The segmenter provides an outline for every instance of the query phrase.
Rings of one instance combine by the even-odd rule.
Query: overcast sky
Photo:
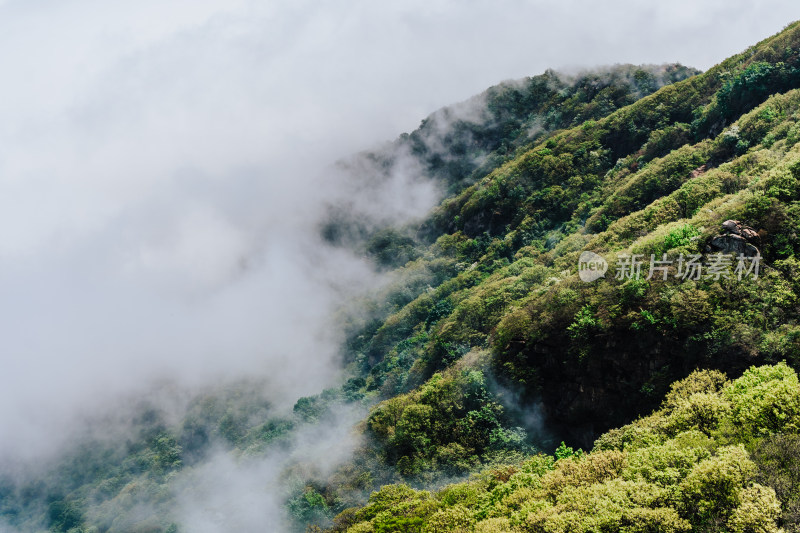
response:
[[[335,381],[337,333],[325,322],[329,311],[371,277],[357,258],[321,248],[313,231],[325,201],[336,197],[336,182],[320,170],[337,158],[413,130],[425,115],[444,105],[460,101],[500,81],[555,69],[603,64],[679,62],[703,69],[778,31],[800,16],[800,3],[787,0],[640,1],[527,1],[431,0],[382,2],[358,0],[248,2],[244,0],[0,0],[0,379],[0,451],[35,453],[44,433],[59,433],[75,414],[91,411],[93,405],[167,375],[191,383],[244,374],[272,375],[275,399],[290,402]],[[436,199],[424,193],[397,211],[411,217]],[[400,202],[388,193],[383,202]]]

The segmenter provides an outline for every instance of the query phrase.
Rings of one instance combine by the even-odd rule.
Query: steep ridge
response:
[[[405,227],[350,217],[346,206],[331,206],[331,222],[321,229],[331,243],[359,248],[394,280],[360,305],[360,312],[342,311],[348,340],[342,349],[350,379],[341,387],[298,400],[291,415],[276,416],[247,385],[193,397],[184,420],[174,423],[145,407],[135,421],[136,434],[122,447],[90,440],[39,475],[0,479],[0,516],[21,530],[86,531],[180,531],[173,515],[175,480],[221,448],[241,462],[295,446],[297,434],[354,405],[369,412],[355,428],[362,441],[350,461],[324,472],[299,460],[284,465],[285,509],[296,531],[332,526],[336,531],[759,531],[798,530],[800,395],[795,370],[800,366],[798,311],[800,252],[800,24],[795,24],[700,75],[684,67],[619,67],[567,77],[552,73],[496,87],[468,102],[438,112],[396,142],[341,162],[366,182],[405,170],[434,178],[445,199],[423,222]],[[605,260],[606,276],[589,281],[580,265],[602,268]],[[704,268],[699,277],[687,273],[692,256]],[[739,272],[736,266],[755,267],[752,250],[757,250],[759,271]],[[475,478],[430,492],[434,488],[471,474]]]
[[[698,368],[721,370],[736,378],[753,365],[780,364],[758,370],[798,368],[798,239],[800,141],[800,25],[795,24],[700,75],[667,86],[603,118],[549,133],[463,191],[445,200],[422,226],[424,235],[437,237],[433,245],[418,248],[418,258],[403,266],[401,280],[424,279],[419,291],[400,281],[394,294],[397,311],[354,334],[349,353],[358,377],[349,382],[351,392],[387,399],[376,406],[363,426],[377,461],[390,465],[399,480],[424,482],[467,471],[509,453],[525,453],[524,413],[540,409],[551,432],[585,448],[606,430],[657,408],[670,386]],[[579,259],[584,252],[598,253],[607,264],[606,276],[588,283],[578,274]],[[744,445],[753,454],[761,442],[745,437],[724,441]],[[687,272],[687,261],[693,257],[700,263],[700,276]],[[792,424],[761,432],[797,434]],[[790,378],[788,405],[796,401],[796,378]],[[711,525],[675,522],[672,531]],[[533,531],[561,530],[518,523],[510,525]],[[372,531],[377,522],[371,521],[353,531]],[[538,444],[548,446],[547,435],[538,435]],[[540,426],[527,424],[529,438]],[[715,516],[731,518],[732,508]],[[632,259],[641,261],[639,277]]]
[[[370,489],[398,474],[369,446],[355,455],[356,466],[347,464],[329,478],[319,472],[319,466],[339,460],[312,454],[310,462],[295,457],[308,446],[308,434],[324,432],[324,440],[344,454],[352,449],[337,442],[353,423],[353,417],[381,399],[375,390],[363,391],[366,381],[356,369],[353,377],[344,387],[299,400],[289,414],[266,402],[258,380],[222,384],[209,390],[170,392],[185,396],[182,407],[172,408],[144,398],[132,399],[131,405],[108,420],[91,420],[81,429],[86,436],[46,463],[21,467],[5,465],[0,478],[0,529],[7,526],[20,531],[179,531],[192,526],[183,523],[188,518],[197,522],[224,512],[227,523],[242,523],[242,513],[259,523],[270,522],[277,528],[304,530],[307,523],[325,523],[344,505],[364,502]],[[397,177],[437,184],[442,195],[458,193],[552,131],[605,116],[668,84],[697,73],[681,65],[649,66],[620,65],[567,76],[550,71],[540,76],[502,83],[463,103],[443,109],[425,119],[419,129],[384,146],[340,161],[339,168],[350,176],[342,182],[354,184],[351,194],[367,194],[383,180]],[[371,257],[378,269],[388,271],[419,257],[427,241],[418,227],[396,227],[391,220],[358,211],[340,199],[332,202],[330,222],[321,230],[330,242],[353,247]],[[438,267],[439,282],[456,273],[452,260],[427,262],[423,270],[403,269],[391,274],[403,288],[358,304],[347,303],[354,339],[363,334],[365,325],[354,319],[367,313],[375,325],[420,294],[429,283],[438,284],[429,274]],[[258,495],[261,508],[253,509],[236,500],[234,489],[221,490],[215,485],[232,481],[272,486]],[[486,408],[486,415],[503,414],[503,406],[492,401],[482,373],[474,373],[474,394],[465,407]],[[506,429],[491,426],[516,445],[525,445],[525,432]],[[481,462],[472,457],[447,471],[459,475]],[[205,498],[228,498],[225,504],[205,502]],[[325,497],[310,487],[330,486]],[[378,354],[374,359],[388,365],[391,359]],[[345,347],[348,361],[360,356]],[[264,470],[273,477],[251,479]],[[171,391],[154,390],[155,397]],[[254,497],[245,490],[241,498]],[[196,501],[186,504],[188,494]]]
[[[503,82],[463,102],[440,109],[423,120],[419,128],[382,147],[360,153],[339,162],[339,167],[350,175],[360,178],[361,192],[397,174],[409,174],[425,180],[434,180],[445,197],[457,194],[541,139],[554,131],[603,117],[652,93],[665,85],[688,78],[699,71],[677,64],[665,65],[618,65],[567,75],[550,70],[538,76]],[[349,205],[331,205],[331,217],[323,232],[331,242],[346,242],[368,236],[377,222],[363,213],[353,213]],[[383,266],[403,266],[401,253],[399,258],[383,258],[390,263]]]
[[[768,293],[773,275],[788,283],[790,277],[776,268],[792,259],[794,235],[780,230],[792,211],[791,196],[767,185],[779,174],[793,176],[796,94],[786,88],[799,85],[797,27],[793,26],[702,75],[669,86],[602,119],[555,133],[457,195],[445,200],[426,223],[442,234],[422,258],[405,266],[405,270],[439,272],[447,265],[456,275],[438,274],[443,279],[394,314],[350,349],[369,366],[392,352],[398,342],[413,342],[421,350],[410,373],[413,385],[473,348],[491,348],[494,371],[533,397],[543,395],[551,420],[562,420],[577,436],[591,418],[596,433],[655,404],[671,383],[698,366],[719,366],[739,373],[752,362],[789,355],[764,353],[758,341],[736,333],[736,328],[759,329],[764,336],[774,327],[791,324],[794,308],[789,308],[771,323],[734,322],[738,307]],[[701,252],[726,218],[741,219],[763,233],[761,247],[765,275],[757,282],[726,287],[700,280],[695,284],[606,279],[601,283],[583,284],[576,274],[581,250],[610,253]],[[714,301],[695,305],[692,316],[677,317],[678,297],[691,300],[699,290]],[[386,377],[379,362],[366,376],[367,390]],[[704,308],[718,310],[704,317],[698,313]],[[642,312],[653,317],[642,324]]]

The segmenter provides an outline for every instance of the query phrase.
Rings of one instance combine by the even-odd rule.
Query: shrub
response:
[[[691,224],[686,224],[674,229],[664,237],[664,246],[667,251],[675,248],[687,246],[693,241],[693,238],[698,236],[702,233]]]
[[[465,507],[461,505],[458,505],[444,509],[441,509],[436,512],[426,521],[425,526],[422,530],[425,533],[470,533],[475,522],[470,511]]]
[[[773,489],[757,484],[750,487],[742,489],[739,496],[741,503],[732,513],[727,524],[731,533],[749,533],[753,532],[764,533],[778,533],[782,531],[776,526],[776,521],[780,514],[781,507]]]
[[[732,512],[741,503],[741,488],[754,476],[756,469],[742,445],[720,448],[715,455],[699,462],[680,484],[682,495],[682,514],[698,526],[703,526],[725,522]]]
[[[786,431],[797,432],[800,428],[800,384],[796,373],[783,362],[773,366],[751,367],[739,378],[727,386],[722,392],[732,406],[732,415],[734,429],[745,438],[750,438],[765,435],[771,432],[782,432]]]

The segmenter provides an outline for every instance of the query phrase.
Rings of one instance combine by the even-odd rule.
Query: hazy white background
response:
[[[778,31],[800,15],[800,5],[791,0],[563,1],[555,2],[495,0],[343,1],[143,0],[120,2],[93,0],[0,0],[0,454],[30,457],[59,445],[75,419],[166,376],[189,385],[242,375],[268,375],[272,399],[290,404],[300,395],[313,393],[336,380],[336,333],[326,322],[331,309],[373,279],[360,259],[325,248],[314,233],[323,205],[343,190],[324,168],[335,159],[414,129],[425,115],[444,105],[465,99],[502,80],[541,73],[544,69],[604,64],[680,62],[703,69]],[[384,203],[400,216],[413,216],[436,201],[429,187],[399,198],[390,192],[370,200],[372,210]]]

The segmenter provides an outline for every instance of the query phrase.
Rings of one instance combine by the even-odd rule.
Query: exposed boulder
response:
[[[722,229],[724,232],[737,234],[738,236],[740,233],[740,222],[733,220],[727,220],[722,223]]]
[[[737,255],[741,254],[747,257],[753,257],[759,254],[760,236],[754,229],[735,220],[727,220],[722,223],[722,229],[723,233],[712,238],[707,247],[707,251],[712,252],[732,253]]]
[[[713,237],[710,243],[711,251],[715,252],[730,253],[737,255],[742,254],[747,257],[752,257],[758,255],[758,249],[754,246],[748,243],[744,237],[734,234],[720,235]]]
[[[742,236],[749,242],[755,245],[760,245],[760,235],[756,231],[752,229],[747,227],[742,227],[740,235]]]

